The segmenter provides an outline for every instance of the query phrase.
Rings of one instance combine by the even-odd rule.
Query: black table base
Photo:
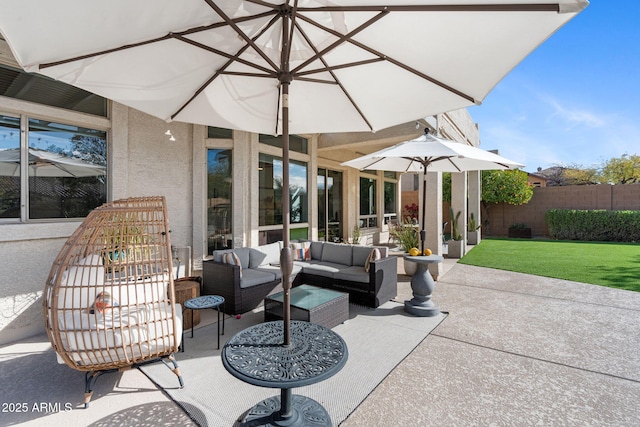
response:
[[[280,414],[281,404],[281,400],[279,396],[274,396],[262,401],[248,411],[248,413],[242,421],[241,426],[275,426],[279,427],[288,426],[316,426],[321,427],[325,426],[329,427],[333,425],[330,416],[324,407],[319,403],[311,398],[299,395],[293,395],[291,400],[292,406],[290,416],[284,417]]]

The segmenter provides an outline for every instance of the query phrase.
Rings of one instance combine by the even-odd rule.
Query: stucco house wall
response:
[[[207,195],[207,148],[233,148],[233,243],[235,247],[257,245],[259,241],[258,194],[258,157],[261,152],[281,157],[281,149],[259,143],[257,134],[234,130],[232,139],[208,139],[206,126],[174,122],[168,123],[117,103],[109,102],[109,118],[99,117],[0,96],[0,112],[14,116],[23,114],[108,131],[107,149],[108,161],[107,196],[109,200],[138,196],[163,195],[167,199],[172,245],[191,248],[191,273],[197,274],[201,268],[202,257],[207,256],[206,199]],[[51,265],[66,240],[80,224],[80,220],[53,220],[0,222],[0,345],[43,332],[42,293]],[[359,217],[359,170],[340,166],[341,162],[375,150],[420,135],[427,125],[437,130],[439,122],[451,128],[449,137],[465,142],[477,138],[476,129],[465,109],[451,114],[455,121],[443,116],[425,118],[375,133],[356,133],[313,135],[301,135],[308,139],[308,154],[292,153],[290,158],[306,162],[308,170],[308,222],[309,238],[316,239],[318,235],[317,200],[317,168],[327,168],[343,172],[343,209],[344,235],[349,236]],[[386,243],[389,232],[380,217],[379,227],[365,231],[366,243]],[[428,217],[432,219],[434,232],[429,234],[436,242],[439,230],[438,203],[432,203]],[[0,39],[0,63],[16,67],[5,44]],[[384,200],[380,185],[377,202],[378,212],[383,212]],[[401,212],[399,183],[397,189],[397,213]],[[434,192],[429,198],[442,198]],[[383,171],[376,175],[383,181]],[[465,137],[464,129],[471,133]]]

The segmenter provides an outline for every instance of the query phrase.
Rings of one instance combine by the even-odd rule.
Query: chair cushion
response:
[[[88,308],[93,302],[96,296],[102,289],[105,279],[105,270],[102,257],[96,254],[93,254],[79,260],[63,272],[60,284],[58,302],[58,308]]]
[[[351,245],[331,243],[332,242],[326,242],[323,246],[322,254],[322,258],[321,258],[323,262],[335,263],[349,266],[352,265],[352,256],[353,248]]]

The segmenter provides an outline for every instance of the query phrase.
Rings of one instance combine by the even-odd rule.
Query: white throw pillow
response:
[[[366,272],[369,272],[370,268],[370,264],[372,260],[373,261],[381,259],[381,255],[379,250],[377,248],[373,248],[368,256],[364,267]]]

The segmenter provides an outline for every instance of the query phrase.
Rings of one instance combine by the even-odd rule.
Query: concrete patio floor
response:
[[[453,260],[445,259],[445,272],[437,283],[434,299],[449,315],[369,396],[341,425],[345,427],[364,426],[472,426],[499,425],[640,426],[640,294],[640,293],[457,264]],[[97,382],[90,409],[81,409],[84,374],[57,364],[45,334],[0,348],[0,379],[2,383],[0,425],[131,426],[194,425],[187,415],[137,369],[103,376]],[[409,278],[400,274],[398,301],[410,298]],[[203,311],[203,325],[213,320],[214,314]]]

